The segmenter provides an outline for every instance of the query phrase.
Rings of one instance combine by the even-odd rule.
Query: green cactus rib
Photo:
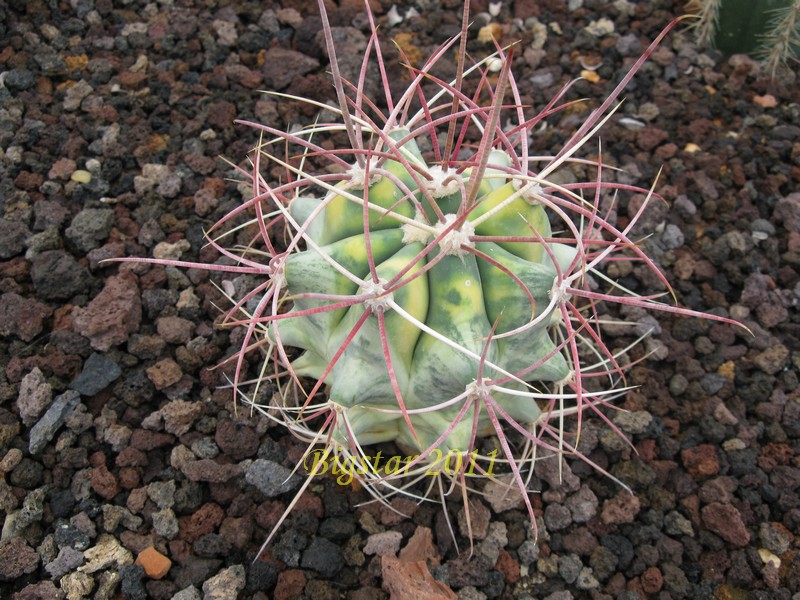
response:
[[[434,446],[462,408],[457,404],[428,412],[419,411],[457,397],[478,379],[479,356],[508,373],[518,373],[540,360],[541,365],[524,375],[524,382],[564,380],[570,373],[568,362],[552,341],[550,327],[561,320],[550,304],[550,293],[559,272],[543,246],[552,233],[545,209],[532,197],[527,197],[504,171],[511,158],[494,150],[474,207],[467,212],[452,180],[424,195],[416,181],[434,179],[436,166],[428,169],[414,140],[400,129],[392,137],[406,142],[396,148],[418,173],[416,179],[399,161],[388,159],[374,165],[376,175],[364,191],[354,181],[343,180],[323,199],[297,197],[288,210],[316,247],[288,255],[285,266],[287,297],[294,299],[291,311],[275,325],[281,344],[305,350],[292,364],[296,374],[326,381],[331,401],[346,411],[348,432],[341,423],[334,434],[343,445],[353,435],[361,445],[392,440],[419,452]],[[384,294],[414,320],[388,308],[383,316],[393,375],[386,366],[377,315],[371,314],[348,343],[348,337],[367,309],[363,304],[314,312],[334,303],[329,297],[349,297],[364,291],[343,270],[360,280],[369,280],[371,261],[380,282],[390,281],[401,273],[405,283]],[[517,422],[532,423],[540,416],[540,408],[530,397],[494,392],[494,398]],[[474,414],[470,411],[439,447],[443,451],[470,452]],[[477,435],[486,435],[493,430],[486,414],[478,415]],[[566,269],[576,251],[566,246],[559,269]],[[426,214],[444,213],[444,225],[428,223]],[[433,238],[432,229],[443,234],[437,247],[424,251]],[[397,414],[396,385],[408,414]],[[511,336],[486,341],[493,328],[496,335],[511,332]],[[447,227],[468,237],[448,239]],[[467,354],[442,341],[442,337],[471,352]],[[511,381],[509,389],[523,390],[522,381]],[[460,242],[474,246],[474,253],[458,248]],[[469,242],[471,237],[507,240]],[[437,335],[422,330],[414,321],[422,322]],[[343,346],[347,345],[331,369],[329,365]],[[470,168],[457,176],[467,181]]]

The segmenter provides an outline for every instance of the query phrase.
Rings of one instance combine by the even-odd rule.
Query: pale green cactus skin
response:
[[[555,243],[547,253],[540,242],[477,242],[474,249],[492,258],[518,277],[533,297],[535,303],[506,272],[476,254],[456,250],[440,259],[430,270],[391,293],[394,301],[405,311],[442,336],[480,356],[496,322],[494,336],[511,331],[540,316],[537,325],[506,337],[489,341],[484,360],[513,375],[543,359],[543,364],[520,378],[526,382],[563,380],[571,373],[567,360],[553,342],[551,328],[561,320],[549,299],[557,274],[552,256],[565,271],[575,255],[575,248]],[[401,413],[384,357],[376,315],[371,315],[325,378],[330,401],[346,410],[352,435],[361,445],[389,441],[419,452],[433,446],[461,409],[461,403],[424,413],[409,414],[413,431]],[[332,267],[325,254],[360,278],[369,278],[370,271],[365,232],[363,204],[336,192],[323,199],[297,197],[288,211],[299,224],[306,224],[306,235],[321,247],[289,255],[284,269],[288,296],[304,293],[356,295],[358,286]],[[394,373],[405,406],[409,411],[438,405],[462,394],[477,380],[479,361],[453,348],[389,308],[385,313],[386,331]],[[470,224],[496,207],[500,208],[475,226],[476,236],[551,237],[547,213],[532,195],[520,194],[509,176],[497,168],[508,167],[511,159],[501,151],[493,151],[474,207],[467,217]],[[277,328],[281,344],[306,351],[291,364],[297,374],[319,380],[365,309],[360,305],[279,320]],[[430,239],[414,235],[414,225],[370,211],[369,235],[371,251],[379,278],[388,282],[421,253]],[[424,220],[402,189],[388,177],[381,177],[368,188],[368,202],[410,219]],[[529,397],[493,392],[494,399],[518,423],[533,423],[541,413],[536,401]],[[463,453],[472,450],[472,408],[438,449]],[[423,205],[426,201],[412,177],[399,161],[387,160],[380,166],[401,180]],[[406,159],[422,172],[430,172],[413,138],[400,147]],[[455,215],[463,204],[460,190],[435,200],[445,215]],[[296,298],[290,314],[330,304],[327,300]],[[442,243],[411,267],[406,276],[411,276],[445,250]],[[479,417],[478,436],[494,431],[485,412]],[[364,191],[345,181],[336,187],[364,199]],[[339,421],[334,436],[345,446],[350,436]],[[510,381],[505,387],[522,390],[525,386],[519,381]],[[399,141],[407,132],[401,129],[395,133]],[[378,408],[396,411],[392,414],[374,410]],[[487,376],[501,375],[487,368]],[[468,180],[470,169],[460,175]]]

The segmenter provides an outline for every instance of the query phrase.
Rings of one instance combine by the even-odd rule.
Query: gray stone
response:
[[[58,429],[62,426],[69,415],[73,412],[80,402],[80,395],[77,391],[69,390],[57,397],[40,420],[31,428],[29,442],[29,451],[32,455],[36,455],[42,451],[47,443],[51,441]]]
[[[596,515],[599,503],[597,497],[588,486],[584,484],[576,493],[569,496],[565,501],[565,505],[569,510],[572,515],[573,521],[579,523],[586,523]]]
[[[558,531],[567,527],[572,523],[572,516],[569,509],[565,506],[558,504],[550,504],[545,508],[544,515],[544,523],[549,531]]]
[[[781,524],[767,523],[761,523],[759,530],[759,537],[762,545],[770,551],[777,555],[781,555],[788,551],[791,545],[792,539],[791,533],[784,528]]]
[[[26,494],[22,508],[14,513],[12,518],[8,519],[4,525],[3,530],[4,537],[13,537],[19,534],[30,525],[41,520],[43,515],[44,501],[47,490],[47,487],[41,487]]]
[[[628,434],[641,434],[645,432],[651,423],[653,418],[649,412],[645,411],[619,411],[614,416],[613,422],[624,432]]]
[[[5,220],[0,218],[0,259],[7,259],[12,257],[21,253],[25,246],[26,239],[30,236],[30,232],[23,222]]]
[[[272,498],[297,488],[301,483],[302,479],[296,474],[293,475],[289,469],[279,464],[269,460],[263,459],[256,459],[247,470],[245,477],[247,483],[254,486],[266,496]]]
[[[167,539],[172,539],[176,537],[179,531],[179,524],[174,512],[171,508],[166,508],[153,513],[152,517],[154,529],[158,535]]]
[[[103,527],[106,532],[111,533],[115,531],[120,524],[127,529],[133,531],[137,529],[142,525],[143,519],[131,513],[126,507],[107,504],[103,506]]]
[[[691,537],[694,537],[694,531],[691,522],[685,517],[677,511],[670,511],[664,518],[664,529],[665,533],[675,536],[684,535]]]
[[[37,296],[45,300],[66,300],[79,293],[86,293],[91,282],[92,278],[87,269],[79,264],[73,257],[61,250],[53,250],[44,252],[35,256],[31,262],[31,276]]]
[[[579,557],[575,555],[561,556],[558,562],[558,570],[559,574],[566,583],[571,584],[577,579],[583,567],[583,565]]]
[[[142,566],[134,564],[127,564],[121,566],[119,570],[120,582],[120,590],[124,598],[128,600],[144,600],[148,597],[146,588],[144,586],[143,580],[145,576],[145,572]]]
[[[537,560],[539,556],[539,547],[537,543],[531,540],[526,540],[521,544],[517,550],[520,562],[522,564],[529,567],[533,562]]]
[[[50,577],[55,580],[76,569],[84,563],[84,553],[69,546],[62,548],[56,558],[45,566],[45,570],[49,573]]]
[[[172,596],[171,600],[201,600],[201,595],[199,591],[195,586],[192,585],[184,589],[183,589]]]
[[[74,379],[70,385],[71,388],[78,391],[82,396],[93,396],[104,389],[113,382],[118,379],[122,372],[121,368],[104,354],[96,353],[92,353],[83,365],[83,369],[79,375]]]
[[[147,487],[147,493],[150,499],[160,508],[170,508],[174,505],[175,501],[176,484],[174,480],[171,480],[166,482],[152,482]]]
[[[325,578],[332,578],[340,571],[344,564],[341,547],[324,538],[319,537],[315,537],[309,546],[302,554],[301,565],[304,568],[312,569],[318,572]]]
[[[100,246],[102,241],[108,238],[114,219],[114,212],[109,209],[87,208],[80,211],[73,219],[70,225],[65,231],[65,236],[69,242],[82,253],[86,253]]]

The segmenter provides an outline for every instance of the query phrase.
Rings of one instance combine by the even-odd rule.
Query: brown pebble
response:
[[[171,567],[171,560],[162,554],[152,546],[139,553],[136,560],[136,564],[142,566],[149,578],[158,580],[163,578],[169,571]]]

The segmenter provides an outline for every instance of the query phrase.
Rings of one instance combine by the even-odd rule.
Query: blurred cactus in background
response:
[[[779,66],[791,60],[797,61],[800,50],[800,0],[693,0],[687,6],[688,10],[698,15],[701,20],[696,24],[698,43],[713,46],[728,54],[745,53],[762,60],[765,70],[774,76]]]

